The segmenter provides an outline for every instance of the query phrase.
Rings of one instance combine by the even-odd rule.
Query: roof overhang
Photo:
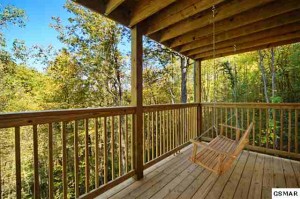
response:
[[[246,52],[298,42],[300,41],[300,5],[299,0],[76,0],[76,2],[88,8],[130,28],[134,26],[139,26],[142,30],[143,34],[181,54],[196,60],[204,60],[213,58],[213,24],[215,24],[214,32],[215,38],[215,57],[219,57]],[[212,7],[215,6],[215,17],[213,17]]]

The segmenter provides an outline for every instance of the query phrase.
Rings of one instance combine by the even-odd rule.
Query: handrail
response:
[[[69,121],[82,119],[89,118],[101,117],[119,115],[134,114],[136,111],[135,107],[131,106],[125,107],[115,107],[93,108],[80,109],[62,110],[40,111],[31,112],[9,113],[0,114],[0,128],[7,128],[19,126],[23,126],[39,124],[44,124],[54,122]]]
[[[201,106],[204,107],[208,107],[213,106],[219,108],[257,108],[263,108],[288,109],[300,109],[300,103],[201,103]]]
[[[185,108],[192,107],[196,107],[200,105],[199,103],[178,103],[174,104],[165,104],[149,105],[143,106],[144,113],[145,112],[150,112],[164,110],[171,110]]]

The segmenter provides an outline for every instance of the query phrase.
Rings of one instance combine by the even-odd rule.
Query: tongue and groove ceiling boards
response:
[[[141,26],[143,34],[164,45],[188,57],[198,60],[204,60],[213,58],[213,23],[215,23],[215,57],[219,57],[277,46],[293,43],[300,42],[300,0],[76,0],[76,2],[115,21],[128,27],[132,27],[136,25]],[[215,6],[215,16],[213,19],[212,6]]]

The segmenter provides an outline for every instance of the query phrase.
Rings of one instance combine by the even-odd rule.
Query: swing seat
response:
[[[249,135],[251,130],[253,126],[253,123],[251,123],[246,130],[240,139],[240,132],[243,130],[236,127],[232,127],[227,125],[220,124],[221,128],[221,133],[208,144],[194,140],[190,140],[193,144],[193,150],[191,160],[195,163],[219,175],[225,173],[233,164],[235,159],[237,158],[244,148],[249,142]],[[224,127],[231,128],[236,130],[236,139],[234,140],[228,138],[223,135],[223,131]],[[197,154],[198,146],[202,146],[200,150]]]

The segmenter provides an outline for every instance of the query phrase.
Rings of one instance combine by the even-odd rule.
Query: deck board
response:
[[[261,198],[263,178],[264,164],[264,157],[262,154],[258,154],[255,164],[254,170],[250,187],[249,191],[248,198],[252,198],[259,199]]]
[[[247,161],[248,156],[242,156],[237,163],[237,164],[231,176],[227,182],[223,191],[220,197],[221,198],[233,198],[235,191],[237,187],[242,174],[244,170],[245,165]]]
[[[223,190],[232,173],[235,168],[236,164],[230,168],[230,170],[219,177],[215,184],[207,195],[206,198],[208,199],[212,199],[219,198],[222,193]],[[243,152],[239,158],[238,157],[237,161],[239,160],[241,156],[248,156],[248,152]]]
[[[297,180],[298,185],[300,188],[300,166],[299,162],[293,161],[291,161],[293,169],[295,173]]]
[[[296,176],[292,167],[290,160],[282,160],[283,165],[283,169],[286,181],[288,187],[296,187],[298,186]]]
[[[271,192],[274,182],[273,175],[274,177],[274,170],[272,164],[273,166],[273,158],[270,156],[265,156],[264,174],[263,177],[262,195],[262,198],[267,199],[272,198],[272,196]]]
[[[234,199],[241,199],[248,198],[249,189],[250,187],[254,169],[255,162],[256,160],[257,154],[252,152],[248,152],[249,154],[244,170],[244,171],[240,180],[234,196]]]
[[[207,199],[220,198],[228,199],[235,198],[271,198],[271,187],[278,187],[282,188],[287,187],[299,187],[300,183],[300,162],[262,154],[247,151],[243,151],[241,155],[237,159],[230,170],[219,176],[194,164],[188,160],[192,150],[191,145],[181,150],[181,153],[174,156],[173,155],[145,170],[145,176],[142,180],[137,181],[130,179],[122,183],[116,187],[97,197],[99,199],[114,198],[139,198],[144,199],[148,198],[163,199],[170,199],[209,198]]]

